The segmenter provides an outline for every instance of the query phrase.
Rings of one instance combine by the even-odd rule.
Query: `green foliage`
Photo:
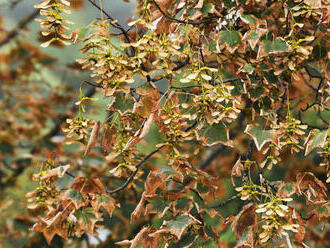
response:
[[[39,11],[21,20],[12,32],[7,32],[1,17],[0,65],[1,69],[0,116],[0,247],[46,247],[80,247],[91,243],[91,237],[99,235],[96,247],[221,247],[316,246],[326,246],[325,236],[329,231],[327,224],[330,215],[327,186],[330,182],[329,91],[328,41],[330,27],[326,10],[330,6],[324,1],[229,1],[200,0],[188,1],[160,0],[137,0],[135,17],[128,24],[129,28],[113,18],[113,4],[92,0],[44,0],[34,6]],[[39,40],[21,35],[38,13],[41,17],[36,19],[41,28]],[[93,8],[98,10],[87,26],[79,21],[71,28],[73,18],[72,9],[78,16]],[[46,51],[57,51],[51,57]]]

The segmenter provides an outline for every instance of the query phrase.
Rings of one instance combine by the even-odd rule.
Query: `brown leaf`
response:
[[[133,223],[136,219],[140,218],[142,212],[144,208],[144,204],[146,197],[145,198],[145,193],[144,191],[139,202],[134,210],[131,214],[131,223]]]
[[[302,173],[298,173],[296,177],[297,181],[297,194],[300,195],[304,194],[306,197],[307,202],[314,204],[323,204],[325,203],[327,198],[327,194],[326,193],[327,189],[323,182],[316,178],[313,173],[309,172],[304,172],[306,173],[300,172]]]
[[[101,142],[101,147],[102,151],[104,154],[108,154],[110,152],[111,148],[111,147],[116,139],[116,133],[117,131],[115,127],[110,127],[107,125],[106,127],[105,125],[102,135]]]
[[[316,129],[312,129],[314,130],[311,130],[305,142],[306,149],[305,156],[309,154],[313,149],[318,148],[324,147],[327,139],[328,134],[328,130],[320,131]]]
[[[144,123],[143,128],[139,136],[139,139],[143,139],[148,133],[152,124],[154,116],[154,113],[151,113],[146,122]]]
[[[322,7],[322,5],[321,0],[304,0],[304,3],[308,5],[313,9],[318,9]]]
[[[240,158],[239,158],[233,167],[231,173],[231,181],[232,185],[236,186],[235,185],[233,178],[234,177],[242,177],[244,169],[244,167],[242,163],[241,162]]]
[[[120,205],[115,203],[117,202],[110,196],[106,194],[99,194],[101,195],[97,195],[91,202],[91,204],[94,210],[97,212],[99,211],[100,207],[103,207],[109,214],[111,217],[115,207]]]
[[[52,169],[45,173],[41,173],[35,174],[33,176],[33,180],[43,180],[50,179],[54,177],[63,177],[66,172],[70,167],[69,163],[68,165],[61,166],[55,167],[57,168]]]
[[[203,7],[204,1],[205,0],[199,0],[198,2],[194,7],[194,8],[199,9],[201,9]]]
[[[183,215],[179,216],[178,216],[173,219],[168,221],[164,221],[161,227],[161,229],[152,234],[152,236],[163,233],[169,233],[173,235],[179,240],[187,227],[190,225],[195,224],[200,224],[202,223],[192,216],[188,214]]]
[[[96,121],[94,125],[88,142],[84,153],[84,156],[86,156],[95,145],[97,140],[100,126],[100,121]]]
[[[40,221],[35,224],[32,228],[32,231],[38,232],[42,232],[49,246],[53,238],[56,234],[60,236],[65,239],[67,239],[67,228],[65,228],[66,224],[66,220],[68,216],[68,212],[65,210],[61,211],[55,210],[54,211],[50,213],[50,214]]]
[[[159,171],[151,171],[148,176],[145,183],[145,192],[147,195],[154,194],[157,188],[159,187],[166,182],[167,178],[165,174]]]
[[[84,177],[77,177],[71,187],[72,188],[79,192],[86,193],[103,194],[105,193],[105,189],[103,185],[100,180],[101,179],[96,178],[88,179]]]
[[[297,243],[300,244],[301,244],[304,239],[306,231],[304,227],[301,225],[299,225],[298,232],[295,233],[295,238]]]
[[[159,235],[155,235],[151,237],[149,234],[150,233],[150,229],[148,226],[144,226],[140,231],[134,238],[133,240],[125,240],[118,242],[115,243],[118,245],[130,245],[130,248],[134,248],[139,246],[137,245],[142,245],[142,247],[148,248],[152,248],[157,247],[159,238]]]
[[[255,203],[248,203],[250,204],[244,206],[240,213],[235,217],[232,224],[232,228],[235,234],[237,239],[238,239],[242,236],[244,232],[247,227],[255,224],[256,222],[256,215],[255,210],[256,206]]]
[[[163,173],[159,171],[151,171],[148,176],[145,183],[145,190],[142,195],[140,200],[134,211],[132,212],[131,217],[131,221],[132,223],[134,219],[138,219],[140,216],[144,208],[144,205],[146,198],[154,194],[158,188],[164,184],[166,184],[165,183],[169,176],[167,176]]]

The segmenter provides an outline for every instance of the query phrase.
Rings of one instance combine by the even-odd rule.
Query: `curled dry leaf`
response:
[[[41,172],[33,175],[33,180],[48,180],[53,178],[54,177],[60,177],[60,178],[64,176],[67,171],[70,167],[69,163],[68,165],[60,166],[57,167],[48,171]]]
[[[231,171],[231,182],[235,187],[235,184],[233,178],[234,177],[242,177],[244,169],[244,167],[242,163],[241,162],[240,157],[236,162]]]
[[[95,145],[97,141],[99,131],[100,127],[100,121],[96,121],[94,125],[92,131],[87,145],[84,153],[84,156],[86,156]]]
[[[323,204],[327,202],[327,195],[326,193],[327,189],[326,187],[321,180],[317,179],[314,174],[309,172],[304,173],[300,172],[302,173],[298,173],[296,177],[297,181],[297,194],[300,195],[305,195],[309,203],[314,204]]]
[[[250,203],[246,205],[245,205],[238,215],[235,217],[232,223],[232,228],[235,234],[237,239],[239,239],[243,234],[246,228],[255,224],[257,219],[256,216],[255,210],[256,208],[256,204],[254,203]]]

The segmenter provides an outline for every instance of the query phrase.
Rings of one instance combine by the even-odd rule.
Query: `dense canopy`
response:
[[[329,52],[330,4],[327,0],[284,0],[280,1],[236,0],[137,0],[134,16],[124,21],[115,19],[111,8],[104,8],[102,0],[45,0],[33,6],[38,10],[18,23],[17,28],[0,34],[1,95],[0,116],[0,247],[80,247],[94,244],[98,247],[323,247],[329,243],[329,225],[330,207],[328,199],[330,178],[330,73]],[[72,29],[72,11],[84,16],[83,4],[98,10],[98,15],[87,25]],[[20,33],[30,21],[40,22],[39,48],[31,40],[22,38]],[[57,46],[59,57],[65,57],[67,46],[79,48],[79,55],[69,63],[60,65],[57,57],[48,55],[46,50]],[[78,86],[69,81],[74,79],[79,81]],[[47,77],[52,71],[56,79]]]

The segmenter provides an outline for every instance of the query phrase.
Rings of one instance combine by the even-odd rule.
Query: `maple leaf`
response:
[[[152,196],[156,191],[159,187],[163,185],[169,177],[169,175],[167,175],[162,171],[151,171],[148,176],[145,183],[145,190],[142,195],[140,200],[135,209],[131,214],[131,223],[135,219],[139,218],[144,208],[144,203],[147,198]]]
[[[169,233],[173,235],[178,239],[180,239],[185,230],[189,225],[196,224],[200,224],[202,223],[195,218],[188,214],[186,214],[184,215],[178,216],[173,219],[168,221],[164,221],[160,229],[151,235],[151,236],[155,236],[156,234],[165,233]]]
[[[71,186],[72,189],[74,189],[79,192],[84,193],[89,193],[96,194],[96,193],[100,194],[105,193],[105,189],[103,185],[100,180],[101,179],[96,178],[88,179],[84,177],[77,177],[74,182]]]
[[[306,137],[305,145],[306,147],[305,156],[309,154],[312,150],[316,148],[320,148],[324,147],[327,139],[327,137],[329,130],[325,130],[321,131],[316,129],[312,129],[314,130],[311,130],[307,138]]]
[[[138,247],[139,244],[143,246],[141,247],[152,248],[157,247],[160,237],[160,235],[155,235],[151,236],[148,234],[152,233],[149,227],[150,226],[144,226],[136,236],[131,240],[125,240],[118,242],[115,243],[118,245],[130,245],[130,248],[133,248]]]
[[[251,136],[253,139],[258,150],[259,152],[265,144],[269,142],[271,142],[275,144],[278,144],[278,139],[276,130],[264,130],[264,129],[261,124],[255,123],[253,124],[248,124],[244,132]]]
[[[235,234],[237,239],[239,239],[243,234],[246,228],[255,224],[257,219],[256,216],[255,210],[256,208],[256,204],[254,203],[250,203],[246,205],[245,205],[238,215],[235,217],[232,223],[232,228]]]
[[[67,234],[68,236],[67,230],[65,227],[66,220],[68,216],[68,212],[65,210],[61,211],[55,210],[54,211],[50,213],[50,214],[40,221],[39,221],[32,227],[32,231],[38,232],[42,232],[48,244],[50,244],[53,238],[56,234],[60,236],[65,239],[67,239]]]
[[[93,206],[94,211],[98,212],[101,206],[102,207],[109,213],[110,217],[111,216],[116,206],[119,206],[112,197],[109,196],[105,194],[98,194],[91,202],[92,208]]]
[[[310,172],[301,172],[296,175],[297,184],[297,194],[300,195],[304,194],[306,197],[308,202],[312,204],[322,204],[326,203],[327,194],[326,193],[327,189],[323,182],[316,178],[314,174]]]
[[[80,229],[93,234],[96,232],[94,230],[95,224],[100,218],[99,214],[92,208],[84,208],[86,209],[76,210],[74,214],[77,219],[77,224]]]
[[[69,189],[66,193],[63,199],[70,199],[71,201],[74,205],[76,209],[78,209],[83,206],[85,205],[85,200],[82,194],[74,189]]]

